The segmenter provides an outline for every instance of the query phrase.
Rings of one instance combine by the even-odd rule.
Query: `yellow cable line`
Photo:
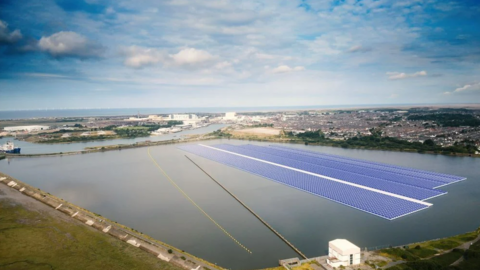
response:
[[[150,153],[150,148],[148,148],[148,154],[151,159],[158,168],[169,181],[175,187],[195,206],[209,219],[220,229],[236,243],[245,250],[252,255],[252,251],[251,251],[243,245],[237,240],[220,225],[211,217],[197,204],[174,182],[166,173],[156,161]]]

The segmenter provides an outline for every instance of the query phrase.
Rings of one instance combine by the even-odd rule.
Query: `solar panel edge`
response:
[[[448,194],[448,192],[444,191],[443,193],[439,194],[436,195],[425,199],[422,199],[422,201],[426,201],[434,198]]]
[[[269,144],[270,147],[290,150],[295,151],[310,153],[316,155],[330,156],[343,159],[373,164],[383,166],[391,167],[395,168],[412,172],[415,172],[427,174],[437,175],[437,176],[449,179],[456,179],[454,180],[460,179],[465,177],[448,174],[433,172],[424,170],[405,167],[386,163],[370,161],[367,161],[359,159],[340,156],[338,155],[327,154],[314,151],[294,148],[284,146],[270,145]]]
[[[422,204],[413,202],[411,202],[421,206],[421,208],[410,212],[399,215],[393,215],[390,217],[374,213],[365,209],[359,208],[354,206],[328,197],[313,193],[303,189],[297,187],[293,185],[290,185],[269,177],[262,175],[231,165],[216,161],[198,154],[188,149],[184,148],[180,146],[176,147],[182,150],[214,162],[216,162],[247,173],[256,175],[262,178],[268,179],[275,182],[300,191],[308,193],[312,195],[326,199],[343,205],[367,213],[389,220],[393,220],[399,217],[409,215],[407,214],[413,213],[427,208],[430,206]],[[404,199],[392,197],[399,200],[404,200]],[[388,194],[384,196],[389,196]],[[195,145],[198,146],[200,145]],[[369,191],[372,192],[374,191]]]
[[[432,206],[425,206],[425,207],[418,209],[408,213],[397,216],[389,220],[394,220],[405,216],[410,215],[415,213],[429,208],[430,207]]]
[[[435,186],[434,189],[435,189],[446,186],[454,184],[460,182],[467,180],[467,178],[463,178],[461,179],[453,182],[442,184],[444,185]]]

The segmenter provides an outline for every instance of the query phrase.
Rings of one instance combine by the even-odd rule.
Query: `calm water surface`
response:
[[[84,142],[79,142],[63,144],[41,144],[15,140],[11,137],[5,137],[0,140],[0,145],[2,145],[8,141],[13,141],[16,147],[21,147],[21,154],[30,154],[53,153],[76,151],[80,151],[87,147],[104,146],[122,144],[133,144],[139,142],[143,142],[147,140],[154,141],[162,141],[174,139],[178,139],[180,137],[185,135],[202,134],[209,133],[227,126],[224,124],[213,124],[206,127],[191,130],[187,130],[176,133],[166,134],[158,136],[143,137],[128,139],[119,139]]]
[[[227,268],[238,269],[255,269],[277,265],[279,259],[297,257],[295,253],[203,173],[185,158],[186,154],[235,194],[298,248],[308,256],[326,255],[328,241],[338,238],[346,238],[361,247],[373,247],[381,245],[397,245],[453,235],[473,230],[480,225],[480,159],[465,157],[453,157],[382,151],[357,150],[315,146],[291,145],[290,146],[339,155],[464,176],[469,179],[443,188],[448,194],[428,201],[435,204],[428,209],[393,221],[389,221],[274,182],[179,150],[176,145],[151,147],[151,153],[158,163],[185,192],[232,235],[254,253],[250,255],[230,239],[176,190],[153,164],[144,148],[71,156],[39,158],[20,158],[0,161],[0,171],[83,207]],[[246,141],[218,140],[203,143],[208,144],[227,143],[245,145]],[[251,142],[260,146],[268,143]]]

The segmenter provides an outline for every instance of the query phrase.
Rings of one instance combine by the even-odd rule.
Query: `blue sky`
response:
[[[349,104],[462,103],[480,102],[480,2],[476,0],[465,1],[415,0],[347,0],[343,1],[315,0],[250,0],[240,1],[218,0],[205,1],[173,0],[104,1],[100,0],[51,0],[33,1],[1,0],[0,5],[0,110],[58,108],[181,107],[338,105]]]

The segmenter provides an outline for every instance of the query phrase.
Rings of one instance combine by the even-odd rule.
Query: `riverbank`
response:
[[[157,259],[125,242],[117,240],[107,234],[103,234],[88,226],[27,196],[8,186],[0,184],[0,217],[1,221],[0,226],[0,253],[0,269],[7,269],[100,269],[136,269],[140,270],[145,269],[181,270],[181,268],[169,263]]]
[[[370,143],[365,146],[345,143],[346,141],[340,141],[325,139],[317,139],[304,138],[293,136],[289,136],[282,134],[269,136],[253,134],[255,133],[245,134],[229,129],[224,129],[220,132],[211,133],[221,138],[265,142],[281,143],[290,144],[298,144],[335,147],[341,148],[352,149],[373,150],[418,153],[423,154],[440,155],[464,157],[480,157],[480,154],[454,152],[448,151],[435,151],[413,148],[409,148],[409,145],[414,144],[391,138],[393,140],[406,144],[400,148],[392,148],[391,146],[387,147],[381,144],[381,137],[375,142]]]
[[[467,270],[475,270],[480,268],[480,227],[477,230],[456,236],[407,245],[405,246],[380,250],[376,253],[392,260],[387,263],[378,262],[386,269],[393,270],[401,270],[416,269],[420,270],[427,269],[450,270],[448,269]],[[375,261],[368,262],[374,266],[381,266]]]
[[[340,269],[353,270],[367,270],[376,269],[399,270],[469,270],[477,270],[480,265],[480,227],[477,230],[454,236],[440,239],[436,239],[418,243],[414,243],[402,246],[383,249],[375,251],[362,251],[361,260],[361,264],[350,267],[340,267]],[[291,270],[307,270],[334,269],[326,264],[327,255],[317,258],[302,260],[300,266],[290,267]],[[285,270],[284,266],[268,268],[262,270]],[[323,268],[318,267],[323,265]]]
[[[202,135],[192,135],[187,138],[174,139],[170,140],[152,142],[152,141],[139,142],[132,144],[122,144],[102,146],[90,147],[86,147],[85,150],[80,151],[62,152],[52,153],[30,154],[6,154],[5,157],[10,158],[35,157],[63,156],[85,154],[102,152],[111,151],[118,151],[128,149],[146,147],[172,144],[193,142],[200,141],[205,141],[209,140],[218,139],[217,137]]]
[[[12,220],[21,220],[23,225],[28,223],[25,216],[38,215],[38,220],[56,224],[61,223],[63,234],[76,237],[78,230],[88,233],[82,233],[82,243],[76,243],[87,249],[89,253],[87,258],[99,253],[114,253],[116,257],[121,257],[127,259],[115,261],[122,264],[124,260],[129,262],[128,267],[111,267],[113,269],[222,269],[222,268],[167,244],[143,234],[133,229],[110,220],[98,214],[91,212],[24,183],[0,172],[0,197],[2,205],[5,204],[7,211],[1,211],[2,219],[14,213],[21,216]],[[69,257],[73,257],[73,261],[79,261],[75,267],[62,267],[70,269],[101,269],[101,267],[89,267],[84,265],[90,261],[76,255],[77,251],[60,257],[44,254],[46,249],[42,252],[34,247],[30,250],[23,251],[25,243],[16,238],[12,245],[0,240],[0,249],[3,255],[7,253],[13,255],[5,257],[9,260],[17,254],[21,257],[22,252],[28,252],[39,261],[45,261],[41,265],[63,265],[70,262]],[[23,235],[29,239],[29,243],[41,247],[47,243],[32,241],[38,237],[44,239],[42,232],[38,232],[34,229],[40,227],[36,218],[34,226],[19,226],[25,230]],[[1,265],[9,265],[23,262],[26,258],[22,260],[15,260],[11,262],[0,259]],[[104,255],[94,260],[99,262],[112,260],[111,256]],[[101,245],[102,241],[106,241],[119,249],[117,251]],[[83,224],[80,229],[71,232],[69,223],[77,226]],[[134,259],[128,256],[119,256],[123,252],[135,253]],[[60,241],[64,247],[69,247],[68,240],[56,239]],[[39,213],[33,214],[26,210],[24,204]],[[131,246],[138,249],[132,251]],[[135,257],[139,259],[136,265]],[[62,247],[58,252],[63,251]]]
[[[279,130],[276,135],[239,132],[227,127],[209,133],[199,134],[188,134],[178,138],[173,137],[169,140],[159,141],[154,141],[148,140],[137,142],[130,144],[117,144],[107,145],[103,144],[96,146],[86,147],[82,150],[63,152],[44,153],[32,154],[7,154],[8,158],[21,157],[35,157],[58,156],[83,154],[126,149],[180,143],[184,143],[217,139],[232,139],[265,142],[292,144],[299,144],[319,146],[326,146],[350,149],[373,150],[416,153],[424,154],[466,157],[480,157],[480,154],[465,153],[446,151],[441,151],[438,149],[429,152],[428,147],[422,147],[417,144],[390,138],[395,143],[386,144],[376,140],[380,140],[384,137],[376,138],[371,142],[369,141],[363,145],[356,145],[363,143],[364,139],[358,139],[359,143],[346,143],[344,140],[340,141],[325,139],[316,139],[293,136],[289,136]],[[401,148],[391,147],[396,144],[401,145]],[[409,148],[409,145],[422,148]]]

